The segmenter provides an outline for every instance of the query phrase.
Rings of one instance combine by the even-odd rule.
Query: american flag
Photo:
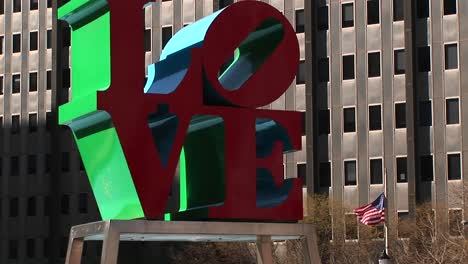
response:
[[[369,204],[362,206],[358,208],[354,209],[354,213],[358,216],[361,223],[372,226],[377,225],[382,222],[385,222],[385,197],[384,193],[383,193],[378,196],[376,200]]]

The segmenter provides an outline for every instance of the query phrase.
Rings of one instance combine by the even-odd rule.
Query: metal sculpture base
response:
[[[102,221],[75,226],[71,228],[66,260],[66,264],[80,264],[84,241],[103,241],[101,257],[101,264],[117,264],[119,241],[177,241],[200,242],[255,242],[257,246],[257,263],[268,264],[273,264],[272,247],[272,241],[302,240],[303,259],[305,264],[320,263],[315,228],[309,224],[257,223],[217,222],[188,222],[176,221],[172,222],[135,220],[115,220],[110,221]]]

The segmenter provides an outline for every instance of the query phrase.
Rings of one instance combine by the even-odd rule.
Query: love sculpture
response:
[[[59,9],[59,18],[68,22],[72,28],[72,100],[59,108],[59,123],[71,127],[103,219],[134,219],[138,218],[183,220],[194,219],[274,220],[278,221],[302,219],[302,184],[300,179],[284,179],[283,164],[283,152],[301,150],[301,114],[297,112],[259,109],[280,97],[293,81],[298,68],[299,48],[295,32],[287,20],[279,11],[265,3],[253,1],[239,2],[183,28],[173,36],[162,52],[159,62],[149,66],[147,80],[145,85],[143,30],[144,7],[150,0],[72,0]],[[227,68],[223,67],[233,53],[234,58]],[[177,200],[177,206],[170,206],[172,200]]]

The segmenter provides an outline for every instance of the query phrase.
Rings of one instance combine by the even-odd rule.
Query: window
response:
[[[13,75],[12,76],[12,93],[20,93],[21,87],[21,81],[20,74],[15,74]]]
[[[172,27],[170,26],[166,26],[168,27],[162,27],[162,48],[164,48],[166,44],[167,44],[172,37]]]
[[[47,0],[47,8],[51,8],[52,6],[52,0]]]
[[[400,128],[406,128],[406,104],[404,103],[396,103],[395,106],[395,128],[399,129]]]
[[[306,113],[305,111],[301,111],[302,126],[301,131],[301,135],[304,136],[306,135]]]
[[[86,193],[80,193],[79,196],[78,205],[79,213],[84,214],[88,213],[88,194]]]
[[[52,167],[52,158],[51,154],[46,154],[45,165],[45,172],[48,173],[51,171]]]
[[[11,133],[14,134],[18,134],[20,130],[20,124],[19,115],[14,115],[12,116],[12,120]]]
[[[398,183],[406,182],[408,181],[407,176],[407,158],[405,157],[400,157],[396,159],[397,180]]]
[[[307,181],[306,173],[307,169],[306,167],[306,163],[298,163],[297,166],[297,178],[302,179],[303,183],[303,186],[306,186],[306,179]]]
[[[355,108],[345,108],[343,109],[344,119],[344,128],[343,128],[345,133],[351,132],[355,132],[356,131],[355,124]]]
[[[449,209],[449,234],[452,236],[462,236],[464,227],[463,224],[463,217],[462,210],[460,209]]]
[[[380,52],[374,52],[368,54],[368,77],[377,77],[381,75],[380,70]]]
[[[18,242],[15,240],[9,240],[8,245],[8,259],[17,259],[18,257]]]
[[[21,12],[21,1],[23,0],[13,0],[13,12]]]
[[[18,198],[11,198],[9,202],[9,217],[17,217],[18,215],[18,209],[19,203]]]
[[[429,17],[429,0],[417,0],[417,14],[418,18],[425,18]]]
[[[69,195],[62,195],[61,198],[60,204],[60,208],[61,214],[69,214]]]
[[[48,131],[52,130],[53,126],[53,121],[52,119],[53,117],[51,112],[46,112],[46,128]]]
[[[147,52],[151,51],[151,29],[145,29],[144,32],[144,44],[145,52]]]
[[[405,50],[403,49],[399,50],[395,50],[394,53],[394,74],[396,75],[405,74],[406,61],[405,56]]]
[[[345,55],[347,56],[343,56],[343,80],[355,79],[354,66],[354,55]]]
[[[49,216],[50,214],[51,200],[50,196],[46,196],[45,198],[44,196],[44,216]]]
[[[345,185],[356,185],[357,181],[356,180],[356,161],[346,161],[344,162],[345,180]]]
[[[460,180],[461,178],[461,161],[460,154],[448,154],[447,156],[448,176],[448,180]]]
[[[3,95],[4,93],[4,85],[3,80],[4,80],[2,75],[1,77],[0,75],[0,95]]]
[[[453,69],[457,69],[458,67],[458,51],[457,44],[448,44],[446,45],[445,46],[445,69],[448,70]]]
[[[38,8],[38,1],[40,0],[30,0],[30,10],[37,10]]]
[[[3,54],[4,46],[4,36],[0,36],[0,54]]]
[[[329,162],[321,162],[319,165],[319,175],[320,187],[331,187],[331,163]]]
[[[36,156],[32,155],[28,155],[28,174],[35,174],[36,172]]]
[[[358,231],[357,219],[355,214],[346,214],[345,217],[345,223],[346,239],[357,239],[358,237]]]
[[[30,33],[30,50],[33,51],[38,49],[38,33],[37,31],[33,31],[31,32]]]
[[[52,84],[52,73],[50,70],[46,72],[46,76],[47,74],[46,79],[47,85],[46,89],[49,90],[51,90]]]
[[[52,30],[47,30],[46,35],[46,47],[47,49],[51,49],[52,47]]]
[[[431,101],[423,101],[419,103],[419,118],[420,126],[432,126],[432,110]]]
[[[0,15],[3,15],[4,13],[4,0],[0,0]]]
[[[427,47],[422,47],[418,48],[418,53],[419,71],[422,72],[427,72],[431,71],[431,60],[430,47],[425,46]]]
[[[38,77],[38,76],[37,72],[34,72],[29,74],[29,90],[30,92],[35,91],[37,91]]]
[[[305,84],[305,61],[300,61],[298,69],[298,72],[296,78],[296,84]]]
[[[49,238],[48,240],[47,238],[43,240],[43,256],[44,258],[48,258],[49,257],[50,247]],[[84,243],[85,246],[88,243]]]
[[[85,170],[84,165],[84,164],[81,158],[79,159],[80,167],[80,171],[84,171]]]
[[[296,10],[296,33],[304,33],[305,31],[305,19],[304,10],[302,9],[300,10]]]
[[[400,21],[404,20],[404,0],[394,0],[393,3],[393,17],[394,21]]]
[[[347,3],[342,5],[342,27],[344,28],[349,27],[353,27],[354,25],[354,24],[353,3]]]
[[[19,158],[16,156],[12,156],[10,160],[10,175],[13,176],[18,176],[19,174]]]
[[[380,16],[379,3],[380,0],[368,0],[367,3],[367,19],[368,25],[374,24],[378,24],[380,21],[379,14]]]
[[[69,153],[67,152],[63,152],[62,154],[62,158],[61,162],[62,166],[62,171],[67,172],[69,171]]]
[[[457,0],[444,0],[444,15],[449,15],[456,14],[457,12]]]
[[[372,131],[376,130],[380,130],[382,129],[381,120],[381,106],[379,105],[375,105],[373,106],[369,106],[369,130]]]
[[[16,53],[21,52],[21,35],[19,34],[13,34],[13,53]]]
[[[425,156],[421,156],[420,159],[420,166],[421,180],[424,181],[432,181],[433,179],[433,159],[431,155],[427,155]]]
[[[34,258],[35,256],[35,240],[33,239],[27,239],[26,244],[26,252],[27,258]]]
[[[70,84],[71,74],[70,68],[67,68],[63,70],[62,81],[62,88],[66,89],[70,88]]]
[[[319,81],[322,82],[328,82],[329,80],[329,58],[320,58],[318,62],[318,73]]]
[[[330,132],[330,112],[327,108],[326,110],[320,110],[319,113],[319,133],[320,135],[329,134]]]
[[[219,0],[219,7],[220,9],[226,7],[234,2],[232,1],[234,0]],[[218,0],[214,0],[216,1]]]
[[[446,102],[446,122],[448,125],[451,124],[459,124],[459,100],[456,98],[452,98],[454,99],[447,99]]]
[[[70,27],[68,26],[66,26],[62,28],[63,37],[62,41],[63,47],[70,47],[71,45],[71,34]]]
[[[27,207],[27,216],[36,216],[36,201],[35,197],[30,197],[28,198]]]
[[[329,26],[328,16],[329,16],[328,10],[328,6],[321,6],[323,7],[319,7],[318,10],[317,16],[318,16],[317,20],[318,24],[318,29],[319,31],[328,30]]]
[[[371,159],[370,162],[370,176],[371,184],[381,184],[383,183],[382,166],[382,159]]]

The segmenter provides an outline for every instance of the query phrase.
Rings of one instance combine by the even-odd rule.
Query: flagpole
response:
[[[383,264],[390,263],[390,259],[388,255],[389,251],[388,234],[388,225],[387,227],[388,221],[388,209],[387,189],[387,170],[385,167],[384,174],[384,199],[385,199],[387,199],[387,201],[385,200],[384,201],[384,209],[385,217],[384,228],[384,232],[385,248],[382,254],[379,259],[379,263]]]

